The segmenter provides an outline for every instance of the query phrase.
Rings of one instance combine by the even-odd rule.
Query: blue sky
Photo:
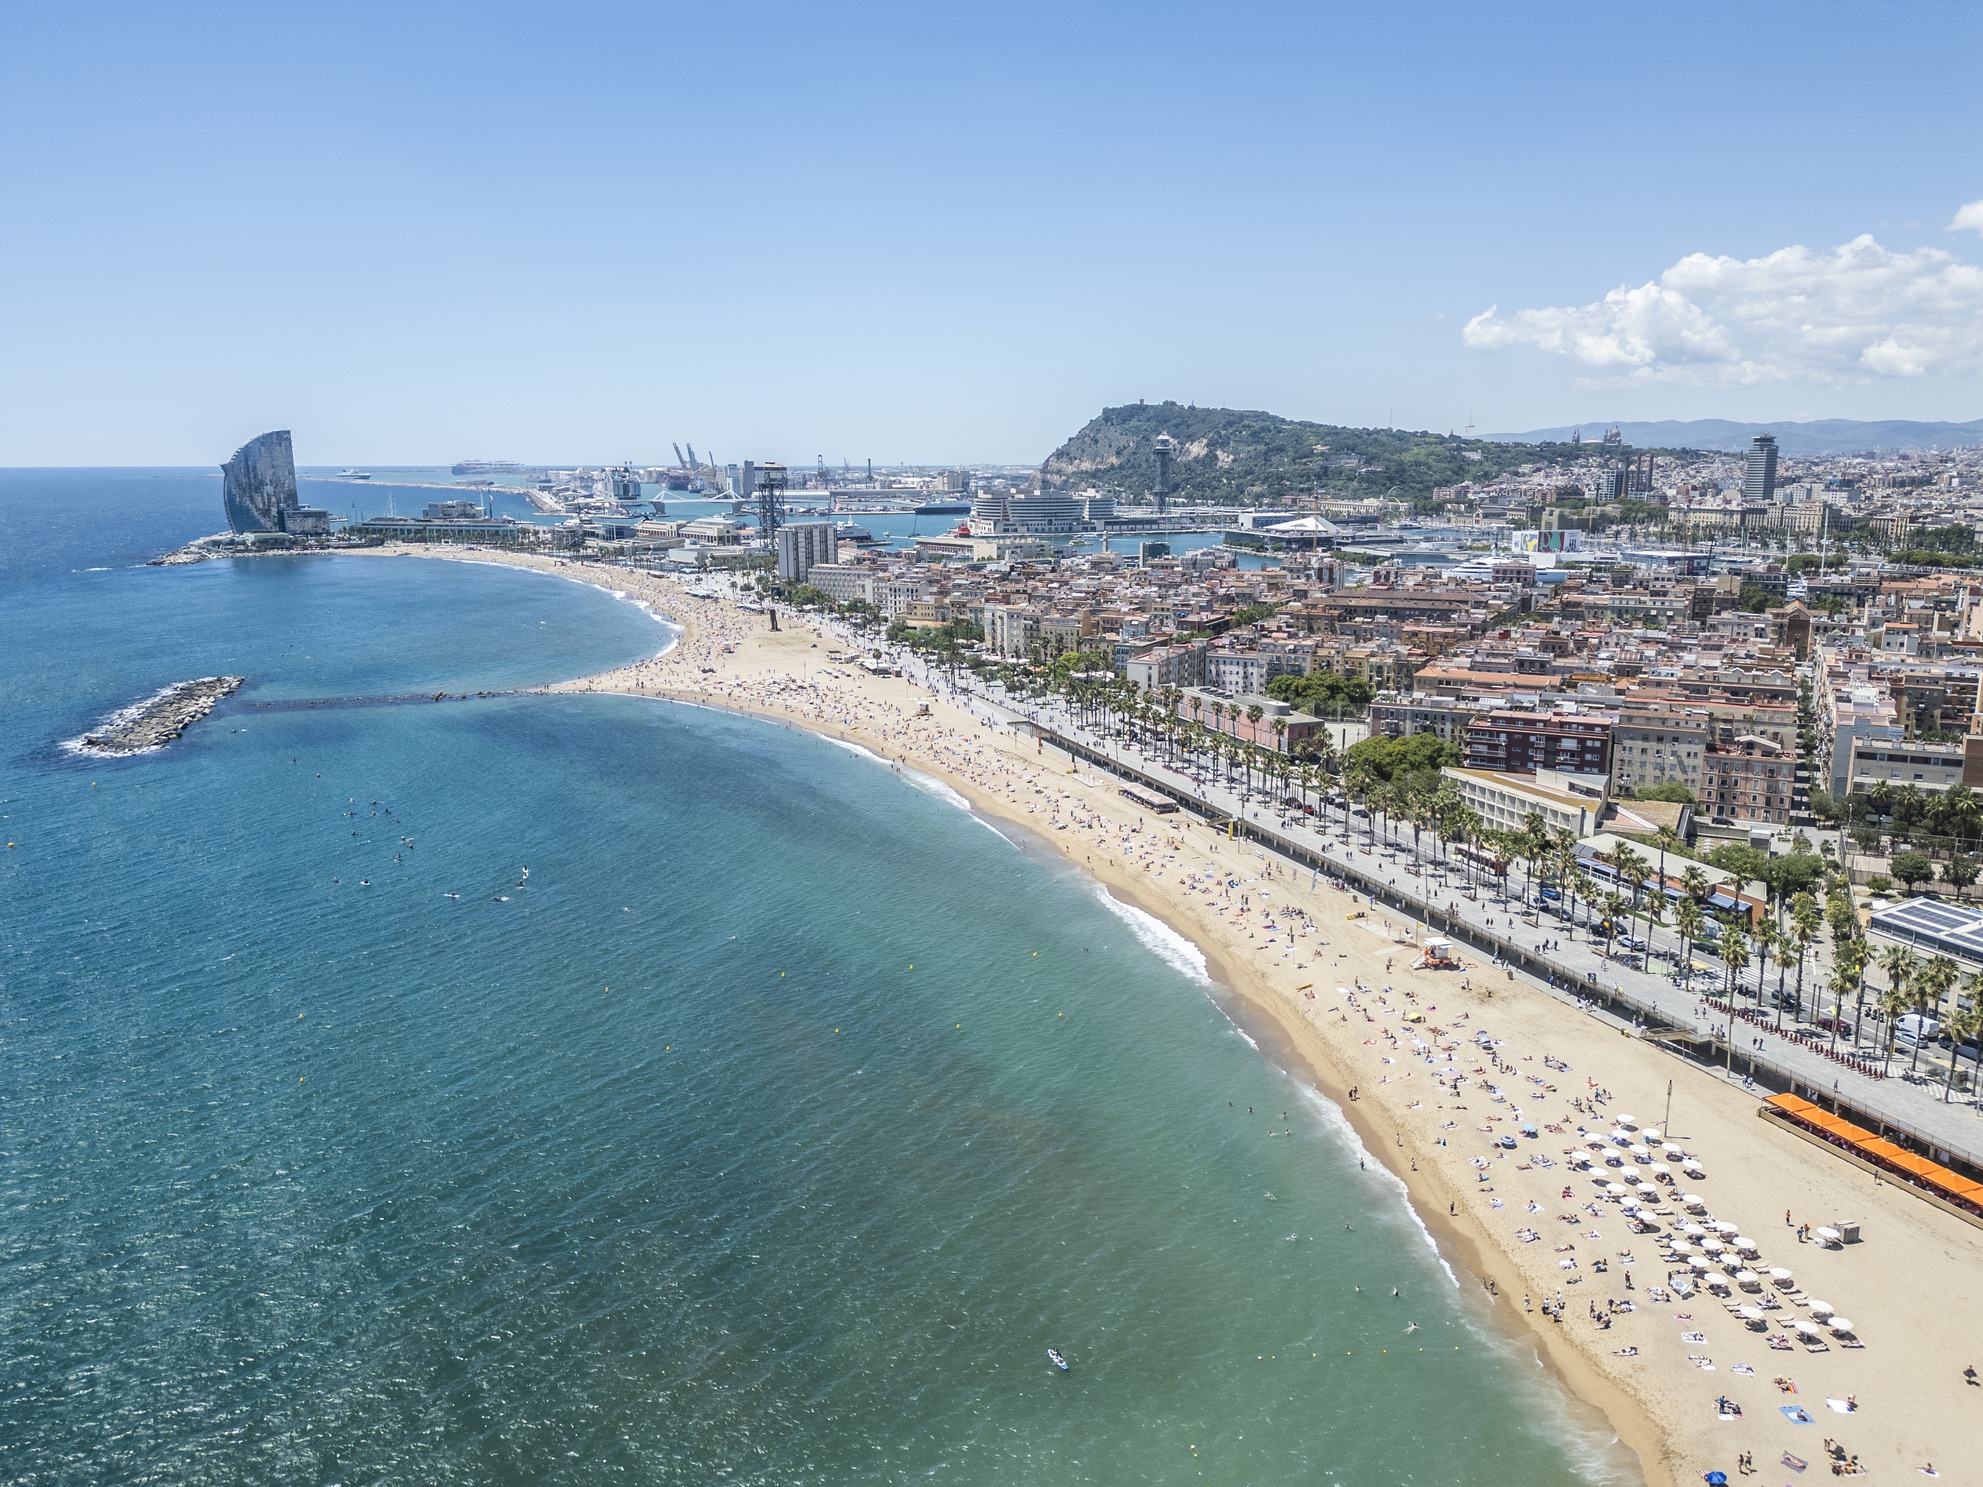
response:
[[[1103,404],[1170,397],[1356,424],[1515,429],[1619,417],[1983,417],[1983,206],[1968,231],[1950,224],[1983,194],[1983,96],[1975,86],[1983,8],[1966,5],[1178,5],[50,4],[0,2],[0,464],[214,463],[262,428],[291,426],[304,463],[661,458],[676,438],[726,458],[1036,461]]]

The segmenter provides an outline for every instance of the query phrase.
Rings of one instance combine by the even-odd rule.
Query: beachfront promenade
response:
[[[1904,1060],[1894,1061],[1895,1077],[1880,1078],[1859,1072],[1770,1027],[1735,1020],[1704,1005],[1700,994],[1622,958],[1610,958],[1575,927],[1543,916],[1539,923],[1523,922],[1515,900],[1467,896],[1462,870],[1434,862],[1423,840],[1417,863],[1409,834],[1361,820],[1345,831],[1340,818],[1306,817],[1173,768],[1149,751],[1092,733],[1061,703],[1009,699],[906,654],[898,657],[906,673],[932,690],[949,693],[1036,729],[1044,742],[1165,794],[1206,820],[1229,821],[1261,851],[1338,879],[1370,896],[1372,903],[1487,955],[1511,976],[1517,971],[1565,1001],[1651,1039],[1725,1080],[1799,1094],[1917,1147],[1937,1161],[1983,1172],[1983,1120],[1974,1104],[1944,1103],[1939,1080],[1903,1080]]]

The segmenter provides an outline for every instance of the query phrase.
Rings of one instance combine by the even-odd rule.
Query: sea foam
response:
[[[1095,883],[1092,890],[1109,911],[1128,925],[1137,939],[1174,969],[1204,985],[1212,984],[1206,957],[1196,944],[1153,914],[1115,898],[1103,884]]]

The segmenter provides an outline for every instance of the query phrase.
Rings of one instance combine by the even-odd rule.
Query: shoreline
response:
[[[834,643],[795,613],[779,633],[724,600],[690,599],[672,579],[532,555],[376,548],[359,551],[530,568],[636,598],[680,629],[671,645],[630,666],[533,690],[613,693],[713,707],[833,738],[935,779],[1001,832],[1010,822],[1033,848],[1079,869],[1121,903],[1150,916],[1199,949],[1225,1014],[1271,1040],[1261,1053],[1336,1108],[1369,1154],[1395,1176],[1442,1259],[1481,1288],[1478,1315],[1502,1337],[1523,1339],[1578,1411],[1601,1416],[1648,1483],[1689,1483],[1751,1451],[1762,1473],[1776,1469],[1780,1450],[1818,1466],[1828,1431],[1873,1471],[1935,1463],[1944,1474],[1983,1476],[1983,1454],[1956,1421],[1971,1333],[1960,1301],[1983,1253],[1977,1231],[1755,1117],[1756,1100],[1519,980],[1472,986],[1473,973],[1392,969],[1408,959],[1384,912],[1328,884],[1193,820],[1148,819],[1101,774],[985,721],[940,693],[824,662]],[[1772,1350],[1701,1290],[1691,1300],[1654,1304],[1646,1294],[1666,1276],[1654,1237],[1625,1235],[1615,1208],[1563,1202],[1589,1180],[1555,1158],[1577,1147],[1570,1122],[1607,1125],[1616,1106],[1594,1092],[1622,1088],[1624,1107],[1655,1110],[1669,1080],[1688,1144],[1711,1176],[1687,1180],[1764,1241],[1767,1265],[1792,1266],[1861,1323],[1866,1349]],[[1876,1243],[1830,1253],[1792,1242],[1772,1218],[1778,1206],[1815,1225],[1860,1215]],[[1518,1101],[1551,1133],[1507,1151],[1486,1146],[1495,1122],[1523,1117]],[[1537,1230],[1548,1220],[1558,1248],[1504,1235],[1524,1197]],[[1795,1400],[1819,1428],[1788,1421],[1767,1375],[1799,1376]],[[1529,1304],[1578,1285],[1554,1322]],[[1521,1067],[1563,1060],[1562,1090]],[[1276,926],[1272,908],[1233,910],[1254,896],[1299,912]],[[1464,1040],[1485,1024],[1496,1034],[1492,1058]],[[1723,1419],[1714,1402],[1725,1395],[1745,1406],[1740,1420]],[[1435,1076],[1407,1106],[1403,1081],[1435,1071]],[[1630,1311],[1612,1312],[1621,1269]],[[1654,1221],[1667,1230],[1687,1220],[1676,1208]],[[1829,1398],[1862,1406],[1829,1417]],[[1346,999],[1322,982],[1359,987]],[[1764,1330],[1788,1326],[1789,1309]]]

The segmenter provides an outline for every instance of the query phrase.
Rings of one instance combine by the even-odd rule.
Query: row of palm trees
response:
[[[1428,835],[1437,861],[1449,866],[1456,851],[1471,883],[1522,867],[1522,901],[1533,902],[1538,886],[1559,895],[1573,924],[1580,904],[1612,954],[1619,935],[1643,926],[1637,944],[1647,949],[1669,913],[1682,971],[1692,971],[1696,949],[1712,942],[1721,961],[1724,994],[1764,998],[1774,968],[1778,1029],[1786,1010],[1801,1018],[1811,955],[1828,923],[1831,930],[1831,972],[1813,1010],[1821,1015],[1826,991],[1833,1007],[1828,1029],[1835,1049],[1850,1003],[1855,1048],[1868,999],[1887,1024],[1881,1056],[1892,1061],[1898,1017],[1934,1011],[1954,1038],[1944,1096],[1953,1088],[1961,1041],[1983,1032],[1983,974],[1961,975],[1954,961],[1939,954],[1923,962],[1907,947],[1891,947],[1878,957],[1887,988],[1868,989],[1864,975],[1874,960],[1841,875],[1831,879],[1823,910],[1810,892],[1784,893],[1767,880],[1764,913],[1717,913],[1710,904],[1714,884],[1691,860],[1675,879],[1667,874],[1668,858],[1685,846],[1673,828],[1661,827],[1645,852],[1626,844],[1595,860],[1579,854],[1574,833],[1552,828],[1534,812],[1515,830],[1492,828],[1463,798],[1454,780],[1429,770],[1388,779],[1364,761],[1352,762],[1323,737],[1303,759],[1237,735],[1242,717],[1258,739],[1265,709],[1191,696],[1178,687],[1147,689],[1112,675],[1051,668],[1043,670],[1007,669],[1000,679],[1018,696],[1059,696],[1095,732],[1162,754],[1169,765],[1202,775],[1218,775],[1249,794],[1261,791],[1340,812],[1347,832],[1359,807],[1370,848],[1408,827],[1415,867],[1422,867]],[[1269,720],[1277,746],[1285,739],[1285,721]],[[1919,1067],[1918,1041],[1910,1059],[1910,1073]],[[1753,992],[1745,976],[1754,967]]]

